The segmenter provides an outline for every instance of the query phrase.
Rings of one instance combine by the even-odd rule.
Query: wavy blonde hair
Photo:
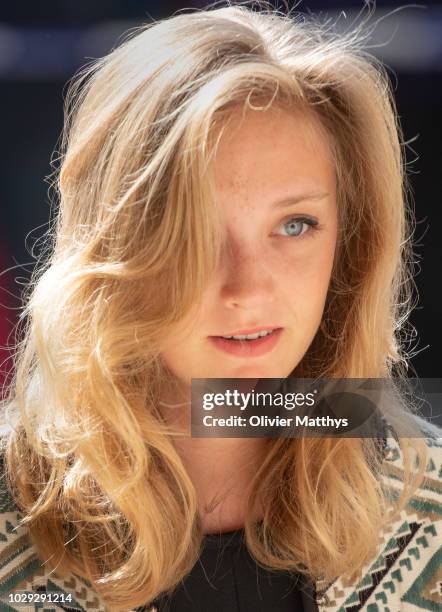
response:
[[[6,405],[16,418],[5,448],[8,480],[39,555],[61,575],[74,572],[90,581],[113,610],[124,610],[153,600],[158,594],[172,590],[197,562],[203,535],[198,515],[196,492],[157,407],[166,374],[161,361],[162,342],[199,301],[219,258],[223,241],[208,166],[216,151],[216,129],[241,108],[263,113],[274,105],[313,112],[330,137],[337,175],[340,239],[322,324],[311,346],[293,372],[293,376],[380,377],[405,373],[407,360],[400,334],[411,308],[411,220],[401,136],[387,70],[364,50],[364,22],[339,35],[330,25],[299,14],[283,14],[262,4],[258,12],[245,6],[208,7],[136,28],[110,54],[87,65],[70,84],[59,167],[54,180],[59,202],[55,223],[48,234],[46,253],[29,284],[21,321],[25,331],[15,350],[15,371]],[[265,513],[261,526],[248,517],[244,529],[250,551],[262,566],[301,572],[327,580],[340,575],[354,576],[374,552],[388,512],[399,511],[423,477],[426,446],[417,437],[400,439],[406,466],[403,493],[393,506],[379,482],[383,467],[375,439],[328,438],[272,439],[268,455],[254,477],[248,508],[260,497]],[[414,451],[420,470],[411,468]]]

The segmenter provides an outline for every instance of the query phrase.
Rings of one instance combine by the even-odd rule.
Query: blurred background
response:
[[[38,253],[38,241],[47,229],[50,213],[47,176],[51,173],[51,158],[56,156],[56,145],[63,123],[63,99],[66,83],[82,65],[109,52],[118,41],[121,34],[130,28],[193,7],[203,7],[207,3],[198,1],[96,0],[92,2],[83,0],[2,2],[0,10],[0,113],[2,124],[2,155],[0,189],[0,386],[10,371],[7,345],[14,341],[13,328],[19,313],[21,291],[35,264],[34,254]],[[442,260],[441,211],[442,148],[442,2],[409,3],[377,0],[374,19],[380,19],[368,44],[368,49],[388,64],[405,139],[408,143],[406,153],[418,225],[414,237],[419,263],[416,278],[419,301],[410,320],[417,330],[417,336],[410,339],[414,354],[410,376],[442,377],[440,350],[442,308],[439,296]],[[277,8],[319,14],[321,18],[339,18],[338,27],[346,28],[364,7],[363,0],[318,1],[304,0],[300,2],[269,2]]]

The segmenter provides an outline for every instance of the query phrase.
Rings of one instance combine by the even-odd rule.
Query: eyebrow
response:
[[[322,192],[318,193],[317,192],[313,193],[306,193],[300,194],[296,196],[288,197],[274,202],[274,208],[283,208],[289,206],[294,205],[307,200],[320,200],[330,195],[330,193],[326,192]]]

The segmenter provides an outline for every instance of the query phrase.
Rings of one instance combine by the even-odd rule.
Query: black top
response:
[[[244,528],[217,534],[207,534],[204,538],[201,555],[191,571],[172,593],[158,598],[152,603],[160,612],[312,612],[317,610],[311,585],[301,575],[277,570],[271,571],[263,569],[256,563],[246,547],[244,537]]]

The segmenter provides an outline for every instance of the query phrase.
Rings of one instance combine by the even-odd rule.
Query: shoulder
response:
[[[50,594],[52,602],[49,607],[43,605],[43,609],[49,609],[54,611],[107,612],[109,608],[87,580],[73,573],[63,577],[52,571],[38,555],[32,543],[27,527],[20,522],[23,517],[8,488],[4,472],[4,450],[5,436],[0,433],[0,610],[7,612],[21,612],[25,609],[40,609],[41,603],[26,607],[20,602],[27,592],[32,596]],[[149,609],[143,608],[147,612],[157,612],[154,606]]]
[[[410,517],[414,512],[434,523],[442,522],[442,429],[435,425],[431,424],[420,418],[416,417],[421,430],[426,452],[426,461],[425,478],[410,500],[406,509]],[[383,480],[389,489],[398,495],[402,490],[402,485],[405,466],[403,453],[397,439],[393,435],[387,439],[387,445],[384,460],[384,475]],[[439,538],[442,538],[442,532],[439,532]]]
[[[25,597],[24,592],[31,593],[30,597],[34,597],[38,594],[51,593],[50,598],[56,602],[50,605],[51,610],[66,610],[106,612],[108,608],[86,580],[74,574],[65,577],[61,577],[52,572],[38,556],[30,538],[27,527],[21,524],[20,520],[23,516],[12,497],[5,480],[3,448],[2,444],[0,454],[0,609],[11,612],[26,609],[20,601]],[[35,603],[28,608],[38,609],[42,604]]]
[[[421,419],[417,419],[421,429],[427,455],[425,478],[396,520],[388,525],[380,536],[377,555],[363,570],[361,579],[353,585],[339,578],[327,585],[317,583],[318,603],[320,611],[346,609],[378,611],[406,609],[411,612],[421,610],[441,610],[442,603],[442,429]],[[384,452],[384,468],[383,482],[394,495],[399,495],[402,489],[404,469],[404,458],[398,441],[391,431]]]

